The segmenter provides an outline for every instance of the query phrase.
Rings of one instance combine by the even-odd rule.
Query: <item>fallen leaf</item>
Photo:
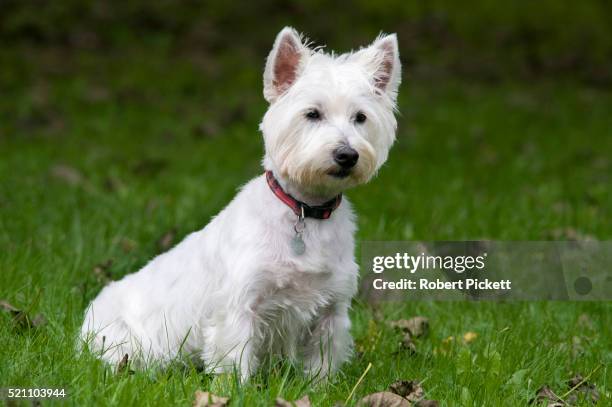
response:
[[[592,235],[587,234],[583,232],[573,228],[568,227],[566,228],[558,228],[550,231],[549,236],[556,240],[560,241],[583,242],[588,242],[597,241],[597,239]]]
[[[404,398],[394,393],[390,392],[378,392],[366,396],[360,400],[357,404],[358,407],[410,407],[410,402]]]
[[[400,343],[400,349],[404,351],[408,351],[409,354],[414,354],[417,352],[415,343],[412,339],[412,335],[409,333],[405,333]]]
[[[94,276],[95,276],[97,281],[101,283],[106,283],[112,280],[112,277],[109,270],[113,263],[113,259],[109,259],[105,261],[94,266],[93,271]]]
[[[275,401],[275,407],[311,407],[311,403],[307,394],[300,399],[292,402],[288,401],[285,400],[281,398],[277,398]]]
[[[83,183],[84,179],[83,175],[78,170],[73,167],[66,165],[58,164],[51,167],[50,172],[51,176],[66,183],[67,184],[73,186],[77,186]]]
[[[228,405],[229,401],[229,397],[224,397],[218,396],[208,392],[205,392],[198,390],[195,393],[195,399],[192,407],[224,407]]]
[[[411,334],[413,338],[416,338],[427,335],[429,330],[429,322],[428,318],[420,316],[416,316],[407,320],[404,319],[390,322],[390,326]]]
[[[468,331],[463,336],[463,342],[464,344],[468,344],[474,341],[478,336],[478,334],[474,332]]]
[[[576,392],[581,393],[584,397],[586,399],[590,401],[594,404],[598,402],[600,397],[599,393],[594,385],[589,383],[579,374],[577,374],[569,380],[567,384],[570,390],[574,391],[568,398],[568,402],[572,403],[576,402],[578,398],[578,394]]]
[[[117,366],[116,371],[117,374],[121,374],[126,373],[130,375],[131,375],[135,373],[133,370],[129,369],[129,358],[128,354],[125,354]]]
[[[556,395],[548,385],[544,385],[537,390],[534,398],[530,400],[529,404],[538,404],[542,402],[547,402],[549,407],[552,407],[550,403],[563,403],[560,405],[564,405],[564,401],[560,397]]]
[[[295,407],[310,407],[311,405],[311,403],[309,397],[306,395],[300,399],[295,401]]]
[[[39,328],[47,323],[47,319],[41,314],[37,314],[32,318],[26,311],[19,309],[15,307],[11,304],[6,301],[2,300],[0,303],[0,307],[2,310],[11,314],[14,325],[18,330],[26,330],[34,328]]]
[[[593,330],[594,328],[592,321],[588,314],[582,313],[578,318],[577,323],[579,327],[590,330]]]
[[[423,399],[424,393],[423,389],[421,385],[418,381],[398,381],[394,383],[389,386],[389,390],[394,393],[404,398],[413,403]]]
[[[20,312],[22,312],[20,310],[4,300],[3,300],[1,301],[0,302],[0,307],[5,311],[13,313]]]
[[[33,327],[36,328],[38,328],[47,324],[48,321],[47,320],[45,316],[41,314],[37,314],[33,319],[31,322]]]
[[[222,128],[216,123],[211,121],[207,121],[195,126],[192,130],[192,134],[194,138],[213,138],[219,136],[222,132]]]
[[[129,253],[133,251],[137,246],[137,242],[128,238],[123,237],[125,238],[121,238],[120,243],[122,249],[124,253]]]
[[[174,242],[176,235],[176,228],[173,228],[168,231],[158,240],[157,245],[159,250],[161,251],[165,251],[171,248]]]

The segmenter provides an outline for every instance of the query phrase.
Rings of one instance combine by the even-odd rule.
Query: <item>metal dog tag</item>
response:
[[[305,251],[305,244],[303,240],[301,235],[296,234],[292,239],[291,242],[291,249],[294,255],[298,255],[296,256],[302,255]]]
[[[305,228],[304,208],[301,206],[301,214],[298,218],[297,222],[295,223],[294,228],[295,234],[290,243],[291,249],[293,254],[297,256],[302,255],[305,251],[306,247],[302,237],[303,232]]]

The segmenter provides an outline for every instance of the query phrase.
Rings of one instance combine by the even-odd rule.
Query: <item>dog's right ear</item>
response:
[[[306,60],[310,54],[310,50],[302,42],[300,34],[294,29],[290,27],[285,27],[277,36],[272,49],[267,59],[264,74],[264,97],[269,103],[273,103],[276,99],[289,89],[296,80]]]

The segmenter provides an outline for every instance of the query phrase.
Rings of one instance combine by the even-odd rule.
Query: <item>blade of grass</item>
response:
[[[365,370],[352,389],[345,401],[344,404],[347,404],[350,400],[354,394],[356,389],[362,381],[372,367],[372,363],[370,362]]]

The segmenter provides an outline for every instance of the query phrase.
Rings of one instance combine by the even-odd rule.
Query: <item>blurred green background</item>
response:
[[[4,0],[0,5],[0,88],[5,107],[0,110],[0,138],[10,138],[55,133],[65,134],[72,121],[53,98],[70,99],[80,98],[87,102],[163,99],[168,96],[191,103],[185,108],[198,109],[207,124],[195,132],[218,134],[219,128],[242,119],[241,113],[260,115],[263,109],[260,78],[264,61],[276,33],[285,25],[294,25],[315,43],[342,52],[368,44],[380,32],[396,32],[399,37],[404,76],[403,96],[424,81],[440,84],[458,80],[465,84],[495,86],[508,81],[530,84],[570,82],[597,89],[610,89],[612,85],[612,4],[603,0],[592,0],[572,3],[549,0],[500,3],[486,0],[464,2],[442,1],[363,0],[349,3],[316,1],[133,1],[32,1]],[[70,84],[73,93],[63,94],[57,87],[62,83]],[[146,137],[147,131],[140,131],[132,137]]]
[[[260,171],[261,141],[257,126],[267,106],[262,96],[262,67],[277,31],[291,24],[318,44],[341,53],[370,43],[380,31],[398,32],[404,80],[400,89],[398,141],[378,181],[351,193],[363,215],[360,239],[453,239],[476,238],[557,239],[609,235],[611,130],[610,106],[612,83],[612,4],[596,0],[573,3],[550,1],[503,3],[491,1],[360,1],[351,3],[271,1],[232,2],[162,1],[153,2],[5,1],[0,4],[0,137],[4,186],[13,193],[32,183],[26,194],[35,194],[40,182],[67,180],[62,165],[89,187],[85,195],[96,189],[123,199],[128,191],[137,199],[148,199],[139,187],[151,188],[176,199],[207,200],[196,218],[176,220],[167,215],[159,221],[180,228],[182,233],[201,226],[232,197],[235,187]],[[66,211],[54,191],[36,201],[57,212]],[[395,204],[372,202],[371,193],[393,196]],[[23,206],[18,197],[4,198],[5,211]],[[179,185],[188,181],[198,186],[195,196]]]
[[[283,25],[293,25],[304,31],[318,44],[329,44],[331,49],[346,50],[367,43],[380,31],[398,32],[402,57],[408,76],[449,76],[491,81],[507,78],[535,79],[543,77],[567,77],[598,85],[610,85],[612,80],[612,5],[604,0],[565,2],[550,0],[505,2],[484,0],[463,2],[443,1],[362,0],[348,3],[317,1],[245,1],[241,2],[203,1],[119,1],[93,2],[70,0],[52,2],[5,0],[0,6],[0,38],[5,49],[23,46],[60,52],[65,63],[80,54],[105,54],[149,47],[166,50],[173,59],[193,58],[202,65],[203,73],[210,75],[221,56],[228,56],[252,66],[266,55],[272,38]],[[224,80],[224,72],[214,72]]]

